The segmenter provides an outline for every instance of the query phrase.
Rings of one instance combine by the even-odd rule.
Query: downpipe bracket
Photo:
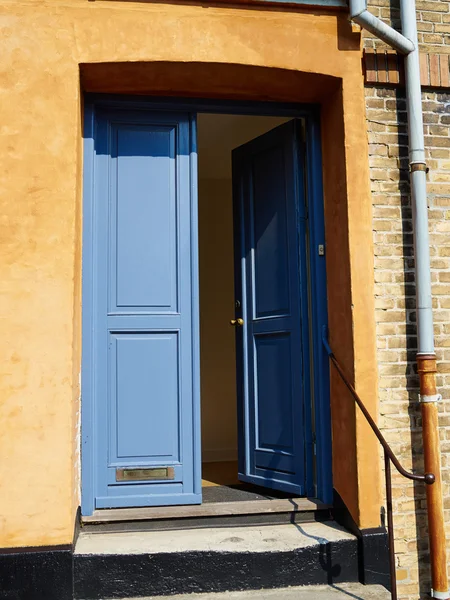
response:
[[[449,591],[445,592],[436,591],[432,589],[431,590],[431,598],[437,599],[440,600],[449,600],[450,598],[450,593]]]
[[[421,171],[427,173],[429,172],[429,168],[427,167],[426,163],[415,162],[411,162],[409,166],[410,173]]]
[[[441,401],[442,399],[442,395],[440,394],[435,394],[433,395],[420,395],[420,402],[423,403],[436,403]]]

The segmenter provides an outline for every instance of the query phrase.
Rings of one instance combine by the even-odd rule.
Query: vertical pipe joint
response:
[[[429,397],[437,395],[436,384],[437,363],[435,354],[417,354],[417,368],[419,376],[420,390],[421,397],[425,396]]]
[[[417,354],[417,363],[420,385],[420,401],[423,403],[430,403],[442,400],[442,395],[437,393],[436,384],[436,377],[437,369],[436,356],[433,354]]]

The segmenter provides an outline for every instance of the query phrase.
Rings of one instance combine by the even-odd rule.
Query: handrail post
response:
[[[392,498],[391,461],[400,474],[409,480],[424,482],[426,486],[432,577],[433,584],[445,590],[447,579],[445,537],[441,533],[444,529],[444,525],[441,486],[439,437],[437,425],[437,401],[439,397],[436,393],[436,360],[434,355],[424,355],[418,356],[423,423],[425,474],[415,474],[404,469],[395,455],[353,386],[345,374],[335,356],[328,342],[327,329],[323,326],[322,335],[322,341],[331,362],[362,412],[384,450],[389,546],[389,550],[391,585],[391,595],[393,600],[397,600]],[[431,597],[441,600],[449,600],[448,592],[432,588]]]
[[[391,595],[392,600],[397,600],[396,566],[395,561],[395,549],[393,519],[392,494],[392,489],[391,468],[390,459],[386,450],[384,450],[385,471],[386,491],[386,508],[388,524],[388,533],[389,555],[390,573]]]

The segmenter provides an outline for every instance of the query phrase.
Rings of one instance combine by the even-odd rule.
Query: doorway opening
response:
[[[252,500],[314,498],[329,505],[331,493],[326,356],[320,340],[326,319],[325,262],[316,249],[324,245],[318,115],[312,108],[242,105],[209,101],[195,102],[94,98],[85,105],[86,164],[84,205],[83,284],[83,516],[108,520],[123,518],[116,509],[142,508],[134,518],[208,514],[220,503],[236,506],[237,501],[247,502],[246,511],[259,511]]]
[[[197,117],[198,163],[199,282],[200,292],[200,366],[201,400],[202,478],[202,503],[259,500],[278,498],[294,498],[298,493],[274,489],[244,481],[239,476],[239,462],[245,462],[245,440],[238,441],[238,420],[239,405],[237,392],[236,347],[239,342],[235,328],[230,324],[236,313],[236,303],[240,302],[235,289],[235,264],[236,242],[235,238],[239,233],[233,225],[233,179],[232,156],[234,150],[292,120],[288,117],[229,114],[199,113]]]

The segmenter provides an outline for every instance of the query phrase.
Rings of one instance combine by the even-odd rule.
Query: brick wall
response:
[[[375,285],[380,407],[379,421],[384,434],[405,467],[423,470],[420,407],[418,401],[418,380],[415,369],[416,327],[412,222],[408,177],[408,148],[404,91],[398,86],[366,85],[367,123],[373,206],[373,228],[375,259]],[[443,487],[447,530],[450,539],[450,89],[423,89],[423,103],[427,154],[431,257],[436,342],[439,365],[438,385],[444,399],[440,406],[440,419],[442,448]],[[394,505],[399,598],[408,599],[417,598],[418,587],[424,595],[430,589],[424,488],[394,474]],[[450,0],[417,1],[419,38],[422,53],[450,54]],[[369,0],[371,12],[398,27],[398,0]],[[381,49],[385,45],[364,32],[364,47]]]
[[[422,52],[427,52],[450,53],[450,13],[448,0],[416,0],[418,35]],[[399,0],[369,0],[368,4],[372,13],[382,19],[392,24],[396,28],[400,29],[399,13]],[[364,43],[365,47],[375,47],[384,46],[384,44],[365,31],[364,38]]]

